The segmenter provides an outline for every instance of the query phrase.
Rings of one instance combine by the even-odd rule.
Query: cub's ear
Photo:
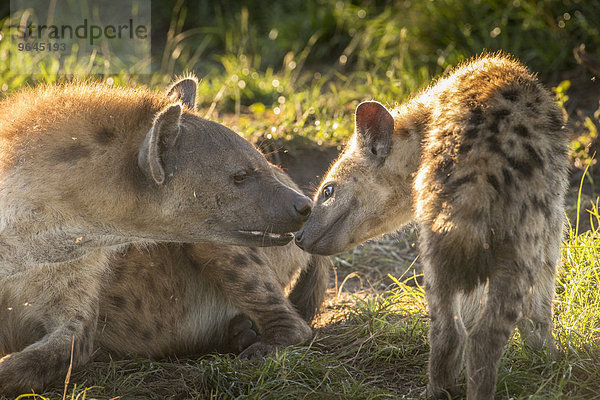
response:
[[[164,154],[174,145],[180,130],[180,121],[183,109],[181,104],[177,103],[169,106],[161,111],[156,117],[151,128],[146,135],[144,140],[141,145],[138,154],[138,164],[146,176],[151,179],[157,184],[163,184],[165,180]]]
[[[387,109],[381,103],[374,101],[366,101],[357,106],[355,117],[355,130],[359,136],[361,145],[377,157],[386,157],[390,150],[392,138],[394,130],[394,119]]]
[[[198,81],[196,77],[192,76],[178,80],[168,89],[167,94],[168,98],[173,96],[175,101],[181,101],[185,106],[191,110],[196,110],[196,97]]]

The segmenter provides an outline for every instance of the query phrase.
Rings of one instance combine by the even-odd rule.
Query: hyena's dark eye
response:
[[[325,200],[329,198],[333,195],[334,191],[334,189],[333,184],[328,184],[330,185],[325,186],[322,191],[322,195]]]
[[[237,172],[233,177],[234,182],[236,183],[240,183],[244,181],[247,178],[248,174],[245,170],[244,170]]]

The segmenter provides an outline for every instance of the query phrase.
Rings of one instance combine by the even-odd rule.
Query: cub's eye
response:
[[[330,185],[325,186],[322,191],[322,195],[325,200],[329,198],[333,195],[334,191],[334,187],[333,184],[328,184]]]
[[[242,182],[247,178],[248,174],[246,171],[243,170],[238,172],[233,176],[234,183],[238,184]]]

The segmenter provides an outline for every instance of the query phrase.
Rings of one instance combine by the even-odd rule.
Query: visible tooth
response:
[[[262,232],[258,231],[251,231],[250,233],[257,236],[262,235]]]

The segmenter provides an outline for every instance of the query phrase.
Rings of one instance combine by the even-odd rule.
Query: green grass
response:
[[[208,117],[224,122],[248,137],[265,136],[286,140],[298,135],[319,143],[341,143],[352,131],[352,111],[359,102],[366,99],[376,99],[391,105],[400,102],[451,66],[483,51],[503,50],[514,54],[535,71],[546,84],[557,84],[562,73],[576,67],[571,50],[582,42],[597,53],[600,43],[600,0],[515,0],[511,2],[496,0],[467,1],[449,0],[427,1],[390,0],[385,1],[291,0],[284,2],[257,1],[243,2],[229,0],[221,2],[170,0],[153,3],[153,30],[165,34],[152,40],[156,41],[150,61],[154,74],[137,76],[125,65],[118,74],[90,77],[121,85],[146,85],[162,90],[174,76],[186,72],[194,72],[200,77],[199,104]],[[2,22],[4,37],[0,42],[0,88],[6,94],[26,84],[68,80],[74,77],[89,77],[89,63],[102,64],[104,60],[99,56],[92,60],[79,54],[77,47],[65,61],[72,72],[59,76],[60,63],[40,64],[41,75],[34,77],[16,74],[7,67],[9,43],[6,18]],[[104,55],[117,65],[124,62],[110,52]]]
[[[338,297],[333,293],[326,323],[319,328],[313,342],[303,346],[295,346],[279,352],[262,361],[241,361],[232,356],[211,355],[168,362],[154,362],[143,359],[105,363],[97,362],[74,374],[70,382],[78,384],[68,392],[67,399],[109,399],[119,397],[126,399],[208,398],[221,399],[331,399],[376,399],[419,398],[426,384],[426,364],[428,355],[426,305],[421,287],[395,280],[388,290],[359,291],[354,296],[344,289]],[[566,238],[562,254],[563,264],[559,271],[555,304],[555,334],[561,354],[554,360],[546,354],[537,354],[522,345],[517,333],[511,339],[499,370],[497,398],[528,399],[590,399],[600,397],[600,264],[598,256],[600,245],[600,231],[596,230]],[[54,399],[63,398],[59,386],[55,392],[46,393],[43,398]],[[357,266],[338,264],[338,270],[353,269]],[[362,247],[367,252],[376,243]]]

